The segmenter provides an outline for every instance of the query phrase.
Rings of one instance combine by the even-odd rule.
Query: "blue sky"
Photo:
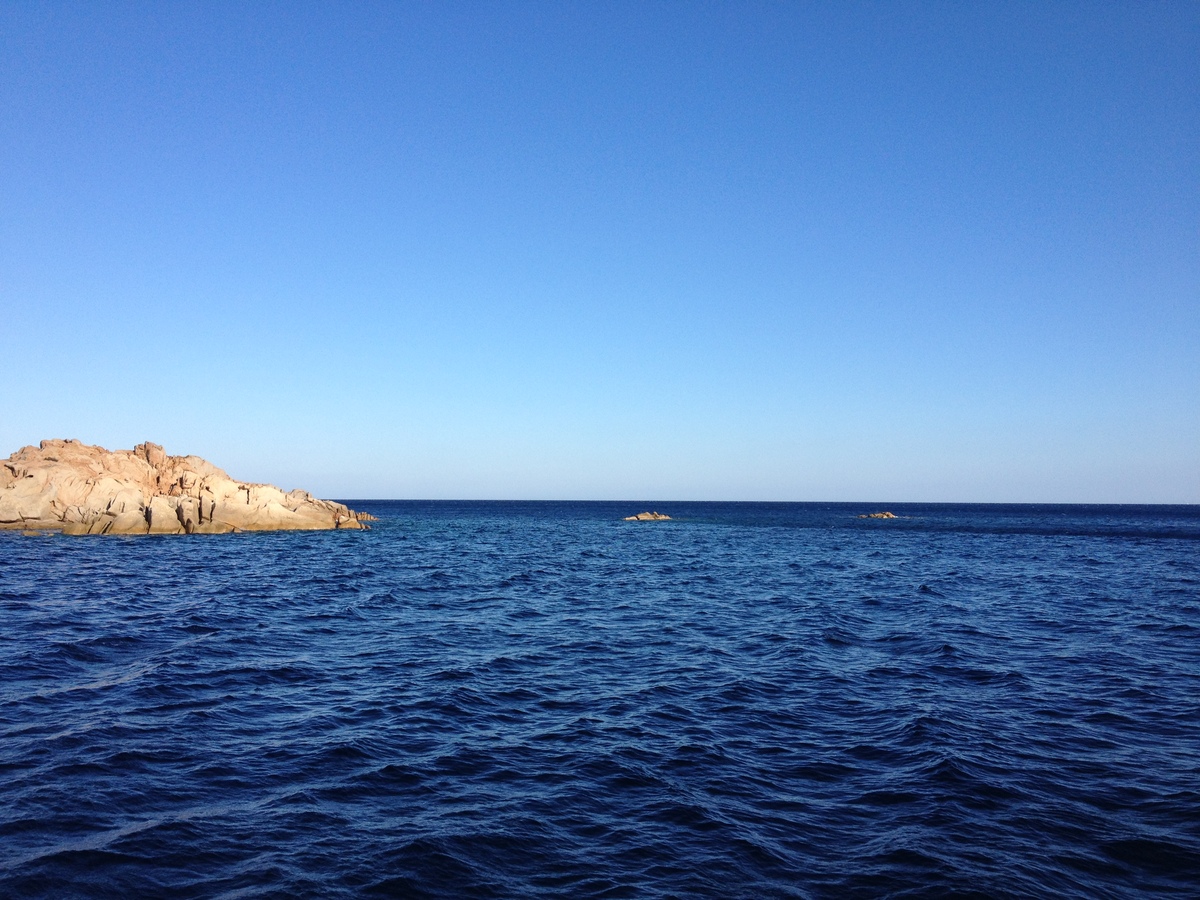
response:
[[[1200,502],[1200,3],[876,3],[50,4],[0,3],[0,347],[7,377],[0,406],[0,455],[52,435],[123,448],[146,439],[209,458],[235,475],[339,497]]]

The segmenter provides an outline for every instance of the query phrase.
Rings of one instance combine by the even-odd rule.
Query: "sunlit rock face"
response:
[[[147,442],[129,450],[112,451],[71,440],[45,440],[38,447],[26,446],[0,463],[0,528],[30,530],[59,530],[68,534],[180,534],[283,530],[366,529],[360,520],[370,519],[339,503],[317,499],[304,490],[284,491],[272,485],[237,482],[223,470],[196,456],[169,456],[160,445]]]

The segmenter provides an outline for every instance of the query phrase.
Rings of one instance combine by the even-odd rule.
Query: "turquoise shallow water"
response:
[[[356,501],[381,519],[372,532],[148,538],[0,537],[0,896],[814,897],[881,896],[1110,897],[1193,896],[1200,881],[1200,507],[890,506],[900,520],[858,520],[878,507],[828,504],[442,503]],[[667,523],[622,523],[621,517],[651,507],[675,516]]]

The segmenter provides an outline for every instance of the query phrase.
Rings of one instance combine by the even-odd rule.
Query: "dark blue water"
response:
[[[892,506],[898,521],[858,520],[859,504],[355,503],[382,518],[372,532],[139,538],[0,537],[0,896],[786,897],[973,896],[1194,897],[1200,893],[1200,507]],[[675,515],[667,524],[618,521],[647,507]]]

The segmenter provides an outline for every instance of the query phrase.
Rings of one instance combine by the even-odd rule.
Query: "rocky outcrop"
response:
[[[660,513],[656,512],[643,512],[629,517],[625,517],[624,521],[661,521],[670,520],[670,516]]]
[[[45,440],[38,447],[26,446],[0,463],[0,529],[59,530],[68,534],[179,534],[285,530],[363,529],[369,516],[352,511],[343,504],[317,499],[304,490],[285,492],[273,485],[238,482],[210,463],[196,456],[169,456],[159,444],[143,443],[130,450],[111,451],[74,440]]]
[[[898,516],[888,511],[883,511],[870,514],[863,514],[858,516],[858,518],[885,519],[894,519]]]

